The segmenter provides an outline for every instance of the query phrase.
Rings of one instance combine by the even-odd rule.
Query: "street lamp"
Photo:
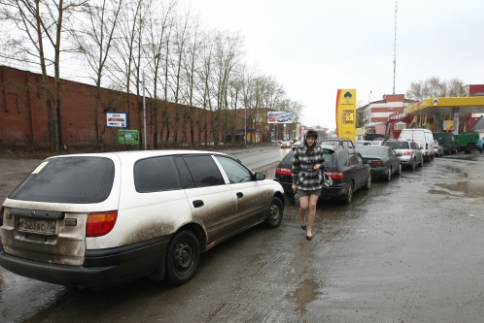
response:
[[[143,116],[144,124],[143,128],[144,132],[143,136],[144,146],[144,150],[147,150],[147,146],[146,127],[146,104],[145,87],[146,89],[145,82],[145,73],[144,71],[147,66],[155,59],[160,57],[160,54],[156,54],[145,66],[142,71],[143,94]]]

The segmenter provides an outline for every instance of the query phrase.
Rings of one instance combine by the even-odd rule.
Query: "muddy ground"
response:
[[[27,279],[0,269],[0,317],[6,322],[293,322],[482,322],[484,297],[484,157],[477,152],[470,155],[459,154],[436,159],[413,171],[404,170],[401,176],[394,176],[390,182],[374,182],[370,191],[356,191],[352,204],[347,206],[331,201],[323,201],[318,204],[313,240],[308,241],[299,225],[297,198],[288,199],[283,222],[279,228],[272,230],[257,226],[223,243],[202,256],[200,269],[193,280],[182,286],[174,287],[142,279],[105,291],[78,290]],[[21,160],[12,163],[0,159],[0,198],[4,197],[35,166],[37,162]],[[276,147],[262,152],[237,153],[240,159],[272,177],[276,166],[273,159],[279,159],[285,152]]]

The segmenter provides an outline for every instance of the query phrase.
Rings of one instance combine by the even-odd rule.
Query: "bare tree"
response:
[[[2,0],[2,18],[15,24],[20,33],[11,34],[9,43],[14,45],[13,50],[15,54],[27,61],[37,61],[40,68],[42,77],[41,90],[44,94],[47,110],[50,148],[54,151],[60,151],[63,145],[62,134],[61,109],[60,66],[61,53],[63,52],[62,42],[67,39],[70,33],[67,27],[74,12],[87,5],[88,0],[58,0],[54,1],[38,0]],[[52,67],[54,71],[54,82],[53,87],[49,82],[48,72]]]
[[[455,78],[447,82],[446,81],[442,81],[437,77],[432,77],[422,81],[415,83],[412,82],[409,89],[406,94],[408,98],[420,101],[429,98],[436,97],[457,96],[461,96],[465,95],[464,87],[463,82]]]
[[[76,38],[79,45],[79,49],[84,56],[92,71],[92,79],[96,87],[95,102],[93,118],[94,118],[94,131],[97,145],[103,147],[104,143],[103,137],[107,126],[105,124],[101,131],[101,135],[99,135],[98,115],[101,106],[105,114],[112,105],[102,101],[101,92],[102,79],[106,65],[114,39],[114,33],[118,23],[121,9],[123,6],[123,0],[103,0],[98,4],[94,4],[86,8],[86,12],[88,16],[88,23],[82,24],[76,34]]]
[[[169,54],[170,36],[171,30],[176,20],[176,14],[177,0],[171,0],[167,3],[161,3],[157,11],[151,11],[148,17],[149,21],[148,25],[149,31],[149,42],[148,47],[151,55],[156,58],[154,61],[154,75],[153,94],[155,99],[152,106],[151,115],[152,142],[154,148],[158,148],[158,130],[159,132],[158,115],[159,101],[157,100],[158,96],[158,91],[159,73],[165,75],[165,82],[162,82],[164,96],[163,97],[162,106],[164,111],[168,111],[167,100],[167,93],[168,87],[167,80],[169,71],[166,58],[164,56]],[[162,124],[166,124],[167,120],[163,118]]]

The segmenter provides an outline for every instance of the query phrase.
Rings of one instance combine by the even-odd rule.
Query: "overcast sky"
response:
[[[304,106],[302,120],[303,125],[335,128],[335,106],[337,89],[357,88],[357,101],[361,105],[381,99],[384,94],[392,94],[394,84],[395,0],[343,0],[339,1],[317,0],[191,0],[191,9],[199,15],[204,25],[226,31],[239,32],[245,39],[246,58],[245,63],[249,66],[256,65],[261,74],[274,76],[277,81],[283,85],[289,99],[301,102]],[[395,94],[405,94],[411,82],[418,82],[434,76],[444,81],[457,78],[465,84],[484,84],[484,0],[398,0],[397,5]]]

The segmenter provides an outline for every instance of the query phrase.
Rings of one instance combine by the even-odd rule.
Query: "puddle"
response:
[[[432,189],[427,192],[434,194],[449,195],[468,198],[482,198],[484,195],[484,181],[480,180],[473,180],[475,181],[457,182],[449,184],[436,184],[443,189]]]
[[[305,312],[306,310],[306,305],[310,303],[315,300],[316,300],[318,294],[317,291],[318,287],[314,281],[310,279],[305,279],[301,287],[296,290],[294,294],[295,299],[298,306],[298,310],[301,312]]]

